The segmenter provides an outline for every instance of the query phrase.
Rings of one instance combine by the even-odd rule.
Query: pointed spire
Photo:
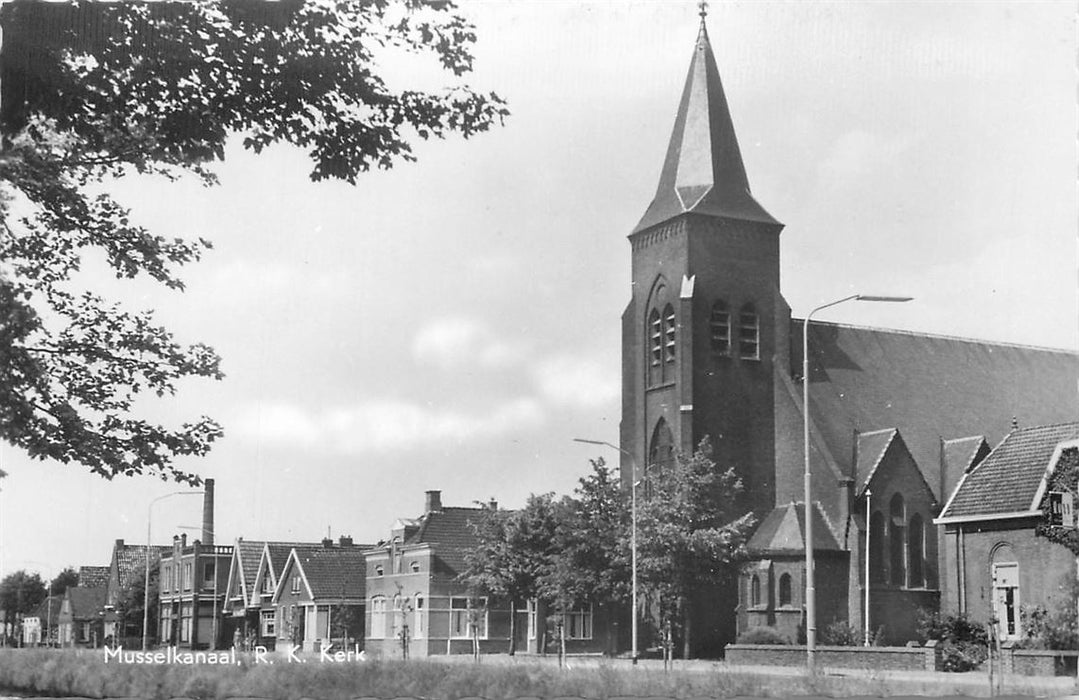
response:
[[[701,22],[693,55],[655,197],[634,232],[653,226],[687,212],[780,225],[752,197],[729,110],[706,29],[707,2],[700,2]]]

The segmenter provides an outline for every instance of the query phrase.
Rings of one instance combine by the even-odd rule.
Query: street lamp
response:
[[[158,502],[174,496],[195,495],[202,495],[203,491],[177,491],[160,496],[152,500],[148,506],[147,529],[147,541],[145,555],[144,603],[142,646],[143,651],[148,650],[149,595],[151,536],[152,508]]]
[[[871,302],[909,302],[913,297],[867,295],[855,294],[814,308],[805,318],[803,326],[803,345],[802,349],[803,369],[802,373],[803,391],[804,502],[805,522],[805,553],[806,585],[805,596],[806,618],[807,666],[810,673],[815,671],[816,625],[815,606],[813,539],[812,531],[810,451],[809,436],[809,370],[808,337],[809,324],[813,315],[819,311],[853,300]]]
[[[638,608],[637,541],[637,510],[636,506],[637,464],[633,455],[622,448],[608,442],[602,441],[578,438],[572,438],[576,442],[609,447],[618,451],[629,458],[632,467],[631,488],[631,595],[632,601],[631,634],[631,657],[633,666],[638,663]]]

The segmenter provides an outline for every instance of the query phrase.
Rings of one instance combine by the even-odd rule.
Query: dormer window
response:
[[[292,578],[291,592],[295,594],[300,592],[301,588],[301,576],[297,575]]]
[[[1061,527],[1072,528],[1076,527],[1076,523],[1073,494],[1067,492],[1057,491],[1050,491],[1048,494],[1048,514],[1050,525]]]
[[[713,304],[710,321],[711,350],[716,355],[725,357],[730,355],[731,335],[730,313],[727,304],[720,299]]]
[[[759,359],[759,321],[758,316],[752,304],[747,304],[742,307],[739,317],[740,324],[739,329],[739,354],[742,359],[750,359],[755,360]]]
[[[274,587],[270,576],[267,575],[262,578],[261,587],[261,593],[267,595],[273,594]]]

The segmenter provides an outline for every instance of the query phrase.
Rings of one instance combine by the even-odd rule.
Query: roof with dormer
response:
[[[702,15],[702,20],[655,196],[634,231],[638,232],[689,212],[700,214],[757,222],[777,226],[781,225],[752,196],[724,90]]]

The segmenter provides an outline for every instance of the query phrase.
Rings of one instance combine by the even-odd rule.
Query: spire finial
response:
[[[699,11],[699,15],[703,22],[707,15],[708,4],[706,0],[701,0],[698,4]]]

